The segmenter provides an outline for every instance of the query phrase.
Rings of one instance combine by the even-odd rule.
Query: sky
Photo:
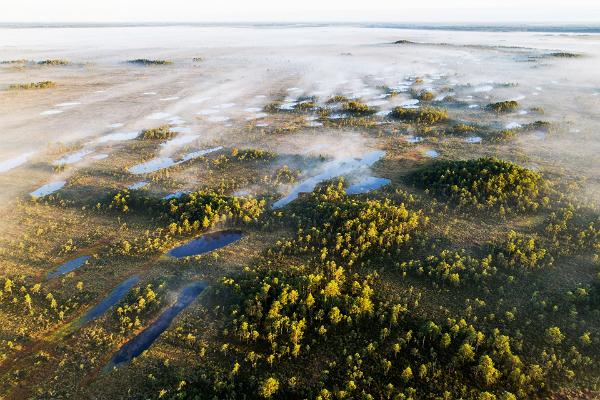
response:
[[[416,22],[529,22],[534,23],[563,22],[600,22],[600,0],[310,0],[1,0],[0,22],[103,22],[107,23],[130,22],[395,22],[399,23]]]

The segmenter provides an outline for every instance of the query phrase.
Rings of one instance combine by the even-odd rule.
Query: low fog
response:
[[[244,124],[266,124],[262,107],[278,99],[291,106],[309,95],[321,102],[336,94],[359,99],[378,108],[382,116],[398,105],[418,107],[407,91],[419,76],[422,80],[421,88],[437,95],[450,94],[472,105],[467,112],[450,110],[451,116],[474,122],[509,128],[542,119],[558,124],[559,134],[551,136],[530,135],[519,139],[520,150],[536,165],[543,161],[568,173],[576,173],[597,183],[600,174],[598,124],[600,117],[600,76],[597,71],[600,43],[599,35],[530,33],[455,32],[346,27],[177,27],[0,29],[0,61],[17,60],[68,59],[72,64],[61,67],[0,64],[0,125],[3,129],[0,150],[0,201],[5,202],[32,192],[44,185],[65,181],[75,169],[107,158],[123,142],[135,138],[140,130],[168,123],[179,135],[162,146],[156,158],[176,163],[192,153],[234,145],[252,145],[252,139],[240,136]],[[321,141],[301,134],[273,140],[269,149],[288,155],[321,155],[338,166],[349,160],[358,160],[377,150],[377,142],[354,133],[331,135],[324,129]],[[523,110],[539,107],[545,109],[542,117],[521,112],[504,116],[485,115],[481,110],[489,102],[517,99]],[[50,90],[8,91],[10,84],[45,81],[57,81],[57,88]],[[139,58],[172,60],[172,66],[136,66],[125,61]],[[301,180],[309,180],[325,172],[321,164],[302,174]],[[72,168],[48,175],[47,165],[69,164]],[[546,57],[551,52],[569,52],[583,55],[577,58]],[[400,95],[392,99],[382,96],[382,86],[398,90]]]

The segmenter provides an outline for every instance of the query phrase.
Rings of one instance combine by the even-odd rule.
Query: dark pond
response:
[[[174,305],[164,311],[154,322],[138,335],[122,346],[120,350],[113,356],[109,366],[113,366],[130,361],[141,354],[150,347],[153,343],[171,324],[174,318],[192,302],[207,286],[207,282],[194,282],[183,289]]]
[[[244,234],[240,231],[234,231],[219,231],[205,234],[198,238],[194,239],[187,243],[171,250],[167,254],[172,257],[179,258],[203,254],[228,245],[241,239]]]
[[[65,274],[70,272],[84,265],[86,261],[90,259],[90,256],[82,256],[75,259],[69,261],[59,266],[56,270],[52,271],[47,274],[47,279],[51,279]]]
[[[375,190],[387,185],[392,181],[386,178],[372,177],[368,177],[363,180],[357,183],[352,185],[347,188],[346,193],[350,195],[354,194],[358,194],[365,193]]]
[[[139,280],[139,276],[133,276],[120,284],[111,291],[103,300],[81,317],[80,323],[84,324],[87,323],[99,317],[123,298],[128,292]]]

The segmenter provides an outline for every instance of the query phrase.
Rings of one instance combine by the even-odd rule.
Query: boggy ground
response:
[[[7,141],[0,177],[6,190],[2,214],[0,304],[0,390],[5,398],[413,398],[511,399],[516,398],[594,398],[598,396],[600,235],[594,159],[597,88],[582,78],[595,56],[587,39],[551,37],[553,47],[531,34],[511,39],[522,47],[493,47],[491,34],[477,40],[454,32],[452,45],[423,33],[376,30],[357,41],[357,31],[333,29],[322,47],[314,47],[321,35],[305,30],[307,43],[286,47],[261,30],[249,32],[266,43],[257,49],[227,30],[225,39],[241,39],[235,52],[220,42],[198,48],[187,38],[173,51],[164,45],[182,32],[163,32],[160,51],[117,44],[109,30],[106,53],[96,61],[75,42],[46,54],[5,51],[7,60],[27,57],[37,62],[2,64],[2,83],[54,82],[56,87],[1,92],[2,102],[16,111],[1,115]],[[174,303],[180,290],[192,281],[207,281],[208,287],[141,356],[114,369],[106,367],[115,352]],[[242,240],[207,254],[177,260],[165,256],[166,251],[204,233],[229,228],[244,231]],[[140,281],[105,315],[81,327],[72,324],[121,282],[136,275]],[[387,178],[391,183],[369,193],[346,195],[343,188],[371,176]],[[45,275],[63,263],[83,255],[92,256],[82,268],[48,281]],[[313,191],[277,209],[272,204],[301,184]],[[46,183],[64,180],[66,185],[50,195],[34,199],[28,194]],[[136,175],[131,167],[156,159],[166,167]],[[498,112],[487,105],[509,100],[517,101],[516,110]],[[544,56],[558,50],[582,52],[582,58]],[[69,63],[37,64],[48,58],[69,59]],[[324,58],[302,54],[311,47]],[[139,189],[126,189],[141,180],[148,183]],[[296,37],[300,32],[286,30],[282,37]],[[414,43],[393,44],[400,36]],[[64,112],[39,116],[47,109]],[[48,41],[61,37],[54,31]]]

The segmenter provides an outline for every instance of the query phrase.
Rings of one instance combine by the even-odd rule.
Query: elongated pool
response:
[[[219,231],[205,234],[198,238],[194,239],[187,243],[170,250],[167,254],[172,257],[180,258],[204,254],[223,247],[235,242],[241,239],[244,234],[240,231],[228,230],[230,231]]]
[[[121,347],[113,357],[108,367],[118,365],[130,361],[141,354],[151,346],[154,342],[171,324],[175,317],[195,300],[196,298],[207,286],[207,282],[195,282],[183,288],[175,304],[167,309],[150,325],[143,331]]]

